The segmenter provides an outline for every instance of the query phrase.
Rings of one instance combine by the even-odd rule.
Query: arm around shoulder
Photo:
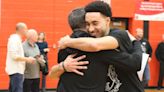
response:
[[[111,36],[104,36],[106,37],[96,38],[70,38],[69,41],[66,42],[66,47],[68,47],[78,49],[84,51],[91,52],[95,52],[103,50],[107,50],[116,49],[119,45],[117,39]]]

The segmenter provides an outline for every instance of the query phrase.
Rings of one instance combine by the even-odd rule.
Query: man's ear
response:
[[[111,20],[110,17],[106,17],[106,20],[109,25],[110,25]]]

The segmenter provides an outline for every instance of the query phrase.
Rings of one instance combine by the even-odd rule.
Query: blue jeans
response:
[[[144,71],[142,84],[145,86],[147,85],[150,79],[150,68],[148,63],[147,63]]]
[[[9,92],[23,92],[23,83],[24,77],[23,79],[23,74],[22,74],[17,73],[9,76],[10,78]]]

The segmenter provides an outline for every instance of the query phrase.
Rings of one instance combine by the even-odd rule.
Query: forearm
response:
[[[60,64],[54,65],[51,69],[50,73],[49,74],[50,78],[58,78],[64,73],[64,69],[63,69],[61,64],[62,62]]]
[[[14,58],[14,60],[19,62],[23,62],[27,61],[28,58],[26,57],[24,57],[16,55],[16,53],[10,53],[10,54],[13,60]]]
[[[15,59],[15,61],[23,62],[21,61],[25,62],[28,61],[26,57],[22,57],[16,56]]]
[[[116,40],[117,39],[111,36],[104,36],[106,37],[96,38],[73,38],[69,39],[66,43],[66,47],[68,47],[78,49],[84,51],[91,52],[95,52],[103,50],[107,50],[116,49],[118,46],[118,41]]]
[[[82,51],[86,51],[91,52],[97,51],[97,49],[95,45],[96,45],[95,38],[70,38],[72,39],[68,39],[70,40],[66,42],[66,46],[72,48],[78,49]]]

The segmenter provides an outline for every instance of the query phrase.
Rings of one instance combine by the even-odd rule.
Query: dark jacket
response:
[[[157,47],[156,52],[155,52],[157,60],[162,63],[163,62],[164,64],[164,42],[160,42]]]

